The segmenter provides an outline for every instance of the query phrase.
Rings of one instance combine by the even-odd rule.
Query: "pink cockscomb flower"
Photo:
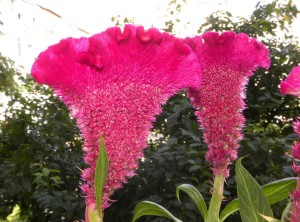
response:
[[[300,160],[300,142],[296,143],[294,146],[293,144],[292,150],[292,154],[294,159]]]
[[[291,222],[299,222],[300,220],[300,178],[298,178],[297,182],[297,186],[296,188],[291,196],[292,200],[293,200],[293,204],[291,208],[290,221]]]
[[[300,137],[300,118],[297,119],[297,120],[293,122],[293,129],[296,134]]]
[[[299,166],[300,160],[300,142],[297,142],[296,144],[292,146],[292,153],[293,161],[292,168],[294,171],[298,176],[297,181],[297,185],[291,196],[291,198],[293,202],[292,209],[291,207],[290,220],[292,222],[299,222],[300,218],[300,164]],[[293,126],[294,131],[299,137],[300,133],[300,122],[298,117],[298,120],[294,121]]]
[[[283,94],[289,94],[298,97],[300,97],[300,66],[298,66],[293,68],[288,76],[285,80],[281,82],[280,87],[280,92]]]
[[[296,144],[292,146],[292,155],[293,159],[292,168],[294,171],[298,176],[297,181],[297,185],[292,195],[291,196],[292,201],[293,199],[293,203],[290,214],[290,221],[293,222],[299,222],[300,220],[300,165],[300,142],[297,142]],[[300,66],[297,66],[292,69],[290,73],[285,80],[281,82],[280,87],[280,92],[283,94],[289,94],[294,96],[300,98]],[[300,136],[300,118],[297,119],[297,120],[293,122],[293,128],[295,133],[299,136]]]
[[[82,172],[82,178],[85,182],[81,186],[88,206],[95,205],[94,179],[95,167],[98,154],[99,136],[103,135],[109,159],[109,167],[108,178],[105,185],[102,198],[103,204],[102,209],[107,208],[111,202],[109,196],[132,176],[137,166],[137,160],[143,156],[143,149],[147,146],[146,141],[156,115],[161,112],[161,107],[170,97],[181,89],[190,87],[196,89],[200,86],[200,69],[197,58],[188,45],[184,41],[166,33],[162,33],[154,28],[147,30],[140,26],[126,25],[123,31],[116,27],[110,28],[103,32],[88,38],[68,38],[42,52],[32,67],[32,74],[38,83],[50,85],[71,110],[72,116],[76,119],[84,140],[85,162],[90,166]]]
[[[192,103],[197,110],[196,114],[200,124],[204,132],[204,140],[208,147],[206,158],[210,163],[214,174],[223,174],[228,177],[227,166],[237,158],[237,150],[239,146],[239,141],[244,137],[241,130],[245,122],[242,112],[245,107],[244,99],[245,97],[245,87],[249,78],[258,67],[268,68],[270,64],[269,53],[266,47],[254,38],[250,38],[244,33],[237,34],[229,31],[221,34],[214,32],[208,32],[201,36],[197,36],[193,38],[187,38],[186,41],[195,52],[201,65],[202,77],[201,86],[199,90],[190,89],[189,94]]]

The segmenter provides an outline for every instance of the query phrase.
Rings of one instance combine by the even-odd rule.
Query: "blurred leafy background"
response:
[[[31,221],[36,222],[53,221],[79,221],[84,218],[84,202],[79,188],[80,178],[80,169],[85,168],[82,160],[81,139],[75,121],[71,119],[68,110],[49,88],[36,84],[30,76],[26,77],[15,68],[13,61],[0,55],[0,93],[8,99],[7,107],[1,114],[0,129],[0,219],[5,220],[14,208],[19,214],[15,221]],[[265,5],[259,3],[249,18],[235,18],[228,12],[218,12],[211,14],[203,25],[199,26],[199,34],[209,31],[217,31],[232,30],[246,33],[252,37],[259,38],[269,48],[272,64],[268,71],[258,70],[251,79],[247,88],[247,108],[244,113],[248,121],[244,129],[245,138],[241,143],[239,155],[248,157],[243,161],[245,166],[261,185],[275,180],[294,175],[290,167],[290,146],[296,138],[292,131],[291,123],[300,112],[299,101],[289,96],[282,96],[279,92],[279,83],[290,71],[292,67],[300,64],[300,48],[298,40],[294,37],[290,26],[299,12],[292,1],[275,1]],[[209,201],[212,178],[209,166],[204,157],[207,147],[203,142],[193,109],[185,93],[181,92],[169,100],[163,108],[163,113],[158,116],[152,132],[155,139],[149,141],[149,146],[145,151],[145,159],[140,162],[137,174],[121,189],[115,192],[112,199],[118,200],[105,211],[104,221],[119,222],[131,221],[133,208],[140,200],[150,200],[160,204],[184,221],[201,221],[200,215],[188,197],[183,195],[182,204],[176,199],[175,188],[182,183],[189,183],[197,187],[207,201]],[[166,31],[172,32],[175,25],[181,22],[178,16],[186,1],[171,0],[169,6],[170,20],[166,21]],[[229,177],[225,186],[225,198],[224,205],[236,196],[235,179],[232,168],[232,176]],[[286,203],[284,201],[273,206],[275,215],[278,216]],[[163,218],[147,217],[138,220],[160,222],[169,220]],[[117,25],[134,20],[118,17],[113,18]],[[233,215],[227,221],[240,221],[238,215]]]

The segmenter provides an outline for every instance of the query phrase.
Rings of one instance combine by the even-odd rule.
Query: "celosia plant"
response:
[[[280,92],[283,94],[289,94],[295,96],[299,98],[300,96],[300,66],[296,66],[298,67],[294,67],[288,76],[285,80],[281,82],[280,87]]]
[[[266,220],[270,222],[276,222],[270,205],[280,201],[288,197],[290,191],[294,189],[295,185],[295,178],[289,178],[280,180],[261,186],[256,181],[241,164],[242,157],[236,162],[235,167],[238,198],[231,201],[226,206],[220,213],[221,205],[224,198],[223,193],[225,178],[229,175],[227,166],[237,159],[237,152],[240,140],[243,138],[242,129],[245,119],[242,113],[245,107],[244,99],[245,97],[245,87],[249,78],[258,67],[268,68],[270,65],[269,53],[266,47],[256,39],[250,38],[244,33],[236,34],[233,32],[225,32],[221,34],[213,32],[209,32],[199,36],[185,39],[197,56],[201,67],[202,79],[201,86],[198,90],[190,89],[188,94],[192,103],[197,110],[196,114],[198,118],[200,125],[204,132],[204,140],[208,146],[208,150],[206,154],[206,158],[211,165],[214,175],[214,182],[212,191],[212,195],[208,208],[199,190],[191,185],[187,184],[183,184],[177,187],[176,193],[178,200],[180,191],[185,192],[195,203],[205,222],[223,222],[232,214],[239,210],[242,221],[253,222],[253,221],[262,222]],[[164,208],[154,203],[147,201],[142,201],[136,207],[133,222],[144,215],[157,215],[169,218],[176,222],[181,221]]]
[[[293,222],[299,222],[300,220],[300,164],[299,166],[300,158],[300,142],[298,142],[292,146],[292,156],[294,160],[292,166],[294,172],[298,175],[297,184],[296,188],[291,196],[292,201],[293,199],[293,204],[291,210],[290,217],[290,221]],[[288,76],[285,80],[281,82],[280,87],[280,89],[281,93],[285,94],[289,94],[297,97],[300,98],[300,66],[296,66],[298,67],[294,67]],[[299,137],[300,135],[300,123],[299,119],[295,121],[294,121],[293,125],[294,131]]]
[[[185,39],[195,52],[201,65],[202,77],[202,82],[201,87],[197,90],[191,89],[189,93],[192,103],[197,110],[196,114],[200,124],[204,132],[204,140],[208,147],[206,158],[211,164],[212,169],[215,175],[220,174],[228,175],[228,171],[227,166],[237,158],[237,150],[239,146],[239,141],[243,138],[242,129],[245,119],[242,113],[245,107],[244,99],[245,97],[245,87],[249,78],[258,67],[268,68],[270,64],[268,49],[261,43],[253,38],[249,38],[245,33],[236,34],[233,32],[225,32],[221,34],[214,32],[208,32],[201,36],[197,36],[193,38]]]
[[[200,68],[195,55],[190,48],[183,41],[169,34],[159,32],[155,27],[146,31],[140,26],[126,25],[123,32],[117,26],[88,38],[68,38],[55,45],[51,46],[39,55],[32,68],[32,74],[38,83],[49,85],[71,110],[72,116],[76,119],[84,140],[85,161],[89,167],[82,172],[82,178],[85,182],[81,186],[83,192],[86,199],[87,208],[95,207],[94,178],[100,135],[104,137],[106,149],[109,160],[108,178],[104,187],[102,201],[104,210],[111,204],[110,195],[136,173],[133,172],[137,167],[137,160],[143,156],[143,149],[147,146],[146,141],[155,118],[161,111],[161,105],[165,103],[169,97],[184,88],[192,88],[196,90],[200,85]]]
[[[140,26],[126,25],[123,33],[119,28],[115,27],[88,38],[68,38],[42,52],[32,67],[32,74],[38,83],[49,85],[68,106],[80,129],[84,140],[85,161],[89,167],[82,172],[82,178],[84,182],[81,186],[86,200],[86,222],[101,221],[102,214],[98,216],[96,207],[102,211],[97,197],[97,207],[95,199],[95,195],[104,182],[106,176],[99,176],[99,171],[106,175],[107,162],[109,158],[108,178],[105,183],[102,198],[102,209],[107,208],[112,202],[109,196],[132,176],[137,166],[137,160],[143,156],[142,152],[146,145],[146,140],[155,118],[161,111],[161,106],[168,98],[181,89],[188,88],[191,101],[197,110],[196,114],[204,134],[204,140],[209,147],[205,158],[210,162],[214,175],[214,185],[212,195],[208,211],[205,201],[199,191],[191,185],[183,184],[176,189],[178,199],[180,191],[186,192],[194,201],[205,222],[223,222],[230,215],[239,210],[243,221],[279,221],[274,218],[270,205],[287,198],[292,189],[293,204],[290,217],[292,222],[299,222],[300,179],[296,188],[295,177],[272,182],[261,187],[241,164],[241,158],[236,163],[236,178],[238,199],[232,200],[219,214],[223,195],[224,180],[228,175],[228,167],[237,157],[237,151],[240,141],[243,137],[242,128],[245,122],[242,112],[244,108],[245,87],[249,78],[258,67],[268,68],[270,64],[267,50],[263,44],[241,33],[227,32],[220,34],[213,32],[182,40],[153,28],[146,31]],[[182,222],[164,208],[152,202],[144,201],[136,205],[133,222],[145,215],[165,216],[176,222]],[[281,84],[281,91],[298,96],[300,83],[298,82],[299,68],[294,68],[290,77]],[[293,146],[293,168],[299,175],[300,142]],[[294,131],[300,136],[300,123],[295,121]],[[95,181],[99,177],[101,182]]]
[[[292,156],[294,160],[292,166],[292,167],[294,171],[298,176],[297,182],[297,186],[292,195],[291,196],[293,203],[291,210],[291,222],[299,222],[300,218],[300,164],[299,166],[300,160],[300,142],[297,142],[292,148]],[[300,121],[298,120],[294,122],[294,131],[299,137],[300,135]],[[299,70],[298,75],[300,75],[300,69],[297,70]],[[292,72],[294,76],[296,74]],[[298,88],[297,90],[299,91],[300,89]]]
[[[206,158],[210,164],[215,176],[214,191],[209,211],[208,213],[210,218],[214,214],[218,214],[223,193],[224,178],[228,176],[228,165],[232,163],[237,157],[237,151],[240,141],[243,137],[242,128],[245,122],[245,119],[242,113],[245,107],[244,99],[245,97],[245,87],[249,78],[258,67],[268,68],[270,64],[269,53],[266,47],[254,38],[249,38],[245,33],[236,34],[233,32],[229,31],[221,34],[214,32],[207,32],[201,36],[197,36],[193,38],[187,38],[186,41],[193,49],[201,65],[202,79],[201,87],[197,90],[193,89],[189,89],[189,96],[193,105],[197,110],[196,114],[201,127],[203,129],[204,140],[208,147]],[[208,217],[208,221],[212,220]]]

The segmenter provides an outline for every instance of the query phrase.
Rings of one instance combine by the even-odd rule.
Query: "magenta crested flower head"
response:
[[[291,198],[293,202],[291,209],[290,216],[290,222],[299,222],[300,216],[300,178],[298,177],[297,181],[297,185],[292,195],[291,194]]]
[[[298,118],[297,120],[293,122],[293,127],[294,133],[296,133],[300,138],[300,119]]]
[[[288,76],[285,80],[281,82],[280,87],[280,92],[283,94],[289,94],[298,97],[300,97],[300,66],[297,66],[293,68]]]
[[[297,144],[293,145],[292,150],[292,154],[293,158],[299,161],[300,161],[300,143],[295,143]]]
[[[300,142],[296,142],[292,147],[292,156],[293,160],[292,164],[292,168],[294,171],[298,176],[297,181],[297,185],[295,189],[291,195],[290,195],[293,202],[290,213],[290,221],[293,222],[299,222],[300,214],[300,163]],[[299,118],[293,122],[293,129],[296,135],[300,136],[300,122]],[[289,95],[290,94],[297,96],[296,94],[291,94],[297,91],[298,89],[297,90],[296,88],[291,91],[289,91]],[[290,76],[284,81],[291,81],[287,79],[290,77]],[[293,85],[293,84],[292,80],[289,84]],[[283,81],[281,84],[281,88],[283,86],[282,85]]]
[[[49,85],[71,110],[72,116],[76,119],[84,140],[85,162],[90,166],[82,172],[82,178],[84,182],[81,187],[86,199],[87,206],[95,205],[94,178],[100,135],[104,137],[105,144],[109,160],[109,167],[108,178],[104,187],[102,201],[104,210],[111,202],[110,195],[131,177],[135,174],[134,172],[137,167],[137,160],[143,156],[143,149],[147,146],[146,141],[155,118],[161,111],[161,106],[174,94],[184,88],[192,88],[196,90],[200,85],[200,68],[195,55],[190,48],[184,41],[166,33],[161,32],[154,28],[147,30],[140,26],[126,25],[123,31],[117,27],[110,28],[103,32],[87,38],[68,38],[42,52],[32,67],[32,74],[38,83]]]
[[[292,146],[292,156],[295,161],[294,160],[293,168],[296,173],[300,175],[300,165],[299,167],[297,163],[296,165],[297,160],[299,163],[300,159],[300,142],[298,142]],[[300,136],[300,124],[299,117],[297,120],[293,122],[293,129],[295,133],[299,136]]]
[[[196,114],[200,124],[204,132],[204,140],[208,147],[206,158],[210,163],[214,174],[223,174],[228,177],[227,166],[237,158],[237,150],[239,146],[239,141],[243,138],[242,129],[245,122],[242,112],[245,107],[243,99],[245,96],[245,87],[249,78],[258,67],[268,68],[270,64],[269,53],[266,47],[254,38],[250,38],[244,33],[237,34],[229,31],[221,34],[214,32],[208,32],[201,36],[197,36],[193,38],[187,38],[186,41],[195,52],[201,65],[202,79],[200,90],[190,89],[189,94],[192,103],[197,110]]]
[[[300,214],[300,164],[299,166],[300,160],[300,142],[298,142],[292,146],[292,155],[293,159],[292,168],[294,171],[298,176],[297,181],[297,185],[294,191],[291,196],[292,201],[293,199],[293,204],[291,210],[291,216],[290,221],[293,222],[299,222]],[[293,128],[295,133],[299,136],[300,136],[300,124],[299,117],[297,120],[293,122]]]
[[[300,177],[300,164],[299,166],[300,158],[300,142],[296,142],[292,147],[292,155],[293,159],[292,168],[296,174],[298,174]],[[294,131],[298,136],[300,132],[299,129],[300,129],[299,126],[300,122],[298,121],[299,120],[295,121],[293,125],[294,127]]]

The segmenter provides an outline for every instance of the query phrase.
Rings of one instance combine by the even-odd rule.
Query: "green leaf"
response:
[[[222,222],[229,216],[235,212],[239,210],[239,208],[238,199],[235,199],[233,200],[228,204],[226,206],[222,211],[220,217],[220,222]]]
[[[205,219],[207,215],[207,207],[205,202],[201,194],[194,186],[187,184],[183,184],[179,186],[178,186],[176,190],[176,195],[179,201],[180,201],[179,194],[180,191],[182,191],[186,192],[189,196],[195,203],[203,218]]]
[[[262,187],[263,192],[266,197],[267,197],[269,204],[274,204],[289,197],[289,195],[295,188],[297,183],[296,178],[286,178],[272,182],[263,186]],[[234,199],[224,208],[221,214],[220,218],[221,222],[222,222],[230,215],[239,210],[238,199]]]
[[[98,157],[96,165],[95,178],[94,184],[96,199],[97,207],[100,218],[103,218],[102,209],[102,194],[103,188],[105,184],[107,178],[108,172],[108,167],[109,163],[107,154],[105,149],[104,140],[102,136],[100,137],[100,141],[99,152]]]
[[[265,185],[262,188],[263,191],[268,200],[269,204],[273,204],[285,199],[289,197],[289,195],[295,188],[297,183],[296,178],[287,178],[279,180],[278,180]]]
[[[269,222],[281,222],[281,221],[272,217],[264,216],[266,215],[259,214],[259,215]]]
[[[143,216],[158,216],[165,217],[171,219],[175,222],[182,222],[182,221],[172,215],[168,210],[161,206],[153,202],[149,201],[142,201],[136,205],[134,212],[134,217],[132,221],[133,222],[134,222],[138,219]]]
[[[42,168],[42,172],[44,176],[48,177],[50,172],[49,169],[45,168]]]
[[[244,167],[242,166],[241,162],[241,158],[236,161],[236,180],[237,184],[238,202],[240,207],[239,211],[243,222],[264,222],[264,220],[258,213],[268,216],[273,216],[273,214],[267,199],[262,190],[260,186]]]

